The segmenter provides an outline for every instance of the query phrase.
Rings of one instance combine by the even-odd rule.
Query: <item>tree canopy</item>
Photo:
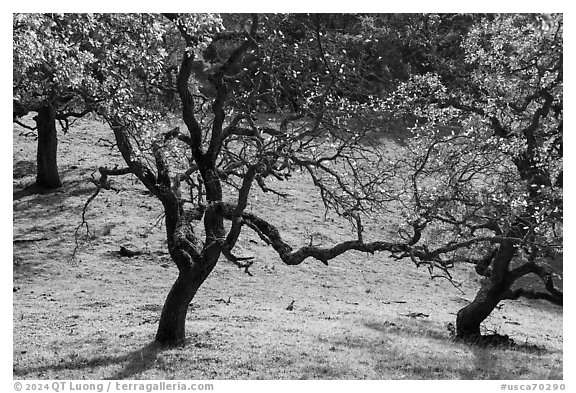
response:
[[[163,73],[161,58],[166,55],[166,50],[158,44],[163,43],[160,28],[153,15],[127,14],[13,14],[13,122],[38,132],[38,168],[37,185],[49,188],[58,188],[61,184],[56,164],[57,150],[56,121],[67,132],[74,120],[119,103],[127,92],[145,97],[151,89],[159,87]],[[157,77],[144,84],[137,79],[132,80],[130,88],[126,88],[128,75],[141,74],[144,69]],[[31,112],[37,112],[35,128],[20,122],[21,118]]]
[[[478,333],[479,323],[494,309],[486,303],[521,297],[540,298],[562,305],[562,293],[556,287],[559,281],[558,271],[553,271],[550,262],[562,256],[563,185],[562,176],[563,79],[562,20],[560,16],[550,16],[544,28],[535,26],[533,15],[498,15],[485,18],[473,25],[462,43],[462,57],[450,66],[467,70],[469,77],[450,78],[433,72],[414,76],[399,88],[394,102],[401,102],[406,110],[416,112],[428,121],[415,129],[416,137],[413,141],[415,159],[407,164],[413,169],[410,181],[413,192],[414,210],[418,220],[434,234],[429,243],[453,244],[454,251],[458,250],[450,261],[469,260],[476,264],[476,271],[486,279],[475,301],[460,312],[461,333]],[[536,274],[543,281],[542,290],[511,288],[515,281],[527,274]],[[464,315],[477,320],[466,325]],[[457,125],[447,131],[440,125]],[[490,246],[481,239],[493,239]]]
[[[563,304],[554,274],[545,262],[562,254],[562,17],[553,14],[540,19],[531,15],[416,15],[166,14],[162,15],[96,14],[55,16],[15,16],[15,35],[36,54],[15,50],[15,58],[23,67],[14,78],[15,112],[47,101],[61,109],[75,105],[93,111],[110,125],[126,168],[101,168],[97,192],[110,187],[110,176],[133,173],[164,207],[168,250],[180,273],[166,300],[156,338],[165,345],[182,343],[188,305],[221,256],[249,271],[252,260],[233,251],[244,228],[253,231],[287,264],[296,265],[311,257],[324,263],[348,251],[387,252],[394,258],[410,260],[450,279],[450,268],[457,262],[472,262],[485,280],[475,300],[457,314],[458,336],[478,338],[480,324],[501,300],[526,296]],[[354,228],[349,240],[327,247],[308,245],[294,249],[268,218],[246,211],[254,187],[270,195],[283,196],[269,184],[269,178],[288,182],[295,170],[308,174],[326,208],[349,220]],[[392,156],[379,142],[384,124],[396,121],[415,123],[405,156]],[[367,239],[364,221],[384,219],[387,212],[402,210],[405,220],[397,235],[386,239]],[[543,279],[543,291],[512,287],[518,278],[531,272]],[[40,44],[33,42],[38,33],[50,38]],[[276,121],[263,119],[261,112],[273,112]],[[19,20],[27,21],[18,33]]]

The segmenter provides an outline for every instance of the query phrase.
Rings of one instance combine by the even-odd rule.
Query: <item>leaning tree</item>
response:
[[[158,111],[160,91],[153,95],[153,73],[126,74],[130,83],[97,110],[113,130],[117,145],[126,164],[125,168],[100,168],[99,189],[110,188],[110,176],[132,173],[161,203],[164,211],[168,251],[178,270],[178,276],[165,301],[156,336],[158,342],[168,345],[182,344],[185,338],[185,322],[189,304],[222,256],[246,270],[253,262],[249,257],[237,254],[235,247],[243,229],[253,230],[286,264],[296,265],[311,257],[323,263],[351,250],[367,252],[386,251],[399,255],[412,255],[427,261],[426,254],[444,251],[417,248],[422,229],[418,221],[411,221],[403,239],[366,241],[363,221],[366,215],[377,215],[392,208],[402,191],[397,189],[396,165],[391,163],[383,146],[370,138],[378,131],[375,121],[382,108],[374,83],[361,80],[358,71],[367,68],[360,57],[350,57],[343,48],[354,46],[360,38],[326,28],[327,15],[250,15],[166,14],[153,22],[167,34],[177,30],[182,42],[175,85],[180,100],[181,116],[175,119]],[[285,241],[270,219],[247,211],[252,191],[256,186],[273,197],[282,194],[269,185],[269,178],[288,181],[295,170],[300,170],[310,178],[325,206],[351,221],[354,229],[351,239],[328,247],[308,245],[295,249]],[[270,108],[271,101],[280,115],[277,122],[263,121],[257,113],[264,108]],[[139,89],[148,90],[152,94],[140,94]]]
[[[433,256],[438,264],[445,266],[464,261],[473,263],[478,274],[482,276],[481,287],[473,301],[457,313],[457,336],[465,338],[480,337],[480,325],[503,299],[543,299],[558,305],[563,304],[563,295],[558,286],[561,282],[563,204],[563,45],[562,15],[535,16],[531,15],[487,15],[471,27],[461,44],[461,56],[453,56],[443,63],[443,71],[413,76],[410,81],[400,86],[391,102],[419,118],[421,122],[414,127],[415,135],[411,142],[412,152],[405,164],[411,174],[407,179],[407,188],[412,190],[413,198],[406,210],[424,229],[423,245],[441,247],[452,252]],[[535,287],[520,279],[531,273],[540,279],[541,285]]]

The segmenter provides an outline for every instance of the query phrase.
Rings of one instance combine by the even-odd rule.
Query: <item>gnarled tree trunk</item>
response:
[[[37,165],[37,170],[36,185],[45,188],[53,189],[61,187],[62,183],[58,172],[57,159],[57,133],[55,119],[56,114],[54,108],[50,105],[46,105],[39,110],[38,114],[35,118],[37,126],[38,134]]]
[[[459,310],[456,321],[457,335],[460,338],[472,339],[480,337],[480,325],[492,312],[510,288],[513,282],[508,275],[510,263],[516,251],[515,245],[508,243],[503,243],[488,267],[481,287],[475,298],[470,304]]]
[[[458,311],[456,322],[457,328],[457,337],[462,338],[475,338],[480,336],[480,324],[487,318],[502,299],[502,296],[509,287],[503,283],[496,280],[486,279],[473,301],[468,305]]]
[[[165,198],[164,203],[168,242],[171,256],[179,270],[179,274],[166,299],[161,316],[156,336],[156,341],[165,346],[174,346],[183,344],[185,340],[185,325],[188,307],[200,287],[209,275],[217,263],[221,252],[220,247],[215,243],[220,239],[224,239],[225,234],[223,217],[210,208],[204,213],[194,212],[185,212],[180,198]],[[221,184],[213,167],[209,166],[208,168],[201,168],[203,177],[206,182],[206,195],[209,200],[218,201],[222,199]],[[205,244],[201,252],[199,252],[200,245],[198,245],[190,222],[203,216],[206,235]]]
[[[174,346],[183,344],[185,339],[185,322],[189,305],[199,288],[216,265],[217,259],[200,263],[195,263],[189,268],[179,272],[178,278],[172,287],[165,301],[160,320],[156,336],[156,341],[167,346]]]

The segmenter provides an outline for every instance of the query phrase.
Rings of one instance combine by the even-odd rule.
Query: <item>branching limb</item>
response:
[[[70,118],[80,119],[84,117],[93,111],[92,107],[88,107],[81,112],[77,112],[71,111],[66,112],[60,111],[56,114],[55,119],[58,120],[64,132],[67,132],[72,124],[74,123],[74,119],[71,123]]]
[[[181,132],[179,127],[176,127],[171,130],[165,133],[164,134],[164,141],[168,141],[174,138],[175,138],[183,142],[188,146],[192,146],[192,142],[191,137]]]
[[[248,270],[254,262],[254,257],[238,257],[232,254],[226,245],[222,245],[221,248],[222,255],[224,255],[227,260],[235,264],[239,268],[244,269],[244,272],[250,276],[253,274]]]
[[[127,167],[119,168],[117,166],[111,169],[106,167],[99,167],[100,177],[97,181],[93,176],[92,182],[100,189],[113,190],[117,192],[119,191],[111,186],[110,182],[108,178],[110,176],[120,176],[132,173],[131,169]]]
[[[257,14],[252,14],[250,31],[246,32],[244,42],[234,49],[224,64],[215,71],[210,80],[216,91],[216,97],[212,104],[212,111],[214,115],[212,126],[212,134],[207,152],[207,156],[215,160],[221,148],[222,140],[222,130],[225,117],[224,105],[228,94],[228,89],[225,81],[225,77],[239,61],[244,53],[250,48],[256,48],[257,44],[254,38],[257,32],[259,19]]]
[[[114,148],[116,145],[116,143],[108,139],[104,138],[100,138],[96,141],[96,145],[97,145],[102,142],[102,144],[106,147],[110,148],[110,150],[114,149]]]
[[[192,154],[196,161],[201,161],[203,156],[202,145],[202,129],[194,113],[195,107],[195,97],[190,90],[188,86],[188,82],[193,72],[193,65],[195,57],[193,50],[185,50],[183,53],[181,64],[176,80],[176,88],[182,104],[182,117],[190,133],[190,140],[186,141],[192,149]],[[175,24],[186,44],[187,48],[194,48],[198,43],[198,38],[189,32],[186,27],[179,14],[173,13],[165,13],[164,16]]]
[[[233,263],[238,267],[243,269],[248,275],[252,276],[248,269],[251,267],[254,262],[254,257],[237,257],[231,252],[226,240],[224,239],[218,239],[211,243],[204,251],[209,251],[210,249],[217,248],[227,260]]]
[[[516,244],[522,242],[522,239],[493,236],[479,237],[465,241],[453,243],[430,251],[425,247],[420,247],[406,243],[376,241],[367,243],[357,240],[345,241],[330,247],[320,247],[309,245],[294,251],[292,247],[283,240],[277,228],[266,221],[251,213],[243,212],[242,217],[242,223],[254,230],[264,242],[274,248],[284,263],[291,265],[298,265],[311,256],[327,265],[329,260],[333,259],[348,251],[352,250],[370,253],[389,251],[398,260],[409,256],[417,265],[433,263],[445,269],[449,268],[447,263],[441,259],[440,255],[444,254],[479,243],[511,243]],[[214,207],[216,213],[221,215],[226,219],[231,220],[234,216],[235,206],[224,202],[218,202]]]
[[[257,165],[248,168],[243,178],[243,181],[238,194],[238,201],[231,218],[232,225],[226,238],[226,244],[229,250],[233,248],[239,236],[242,224],[241,218],[247,206],[249,194],[255,177],[257,173]]]
[[[98,187],[95,191],[88,199],[84,204],[81,216],[81,223],[77,227],[74,234],[75,244],[72,254],[71,259],[74,259],[78,250],[80,246],[79,241],[79,232],[84,226],[86,230],[86,241],[89,241],[90,237],[90,230],[88,222],[86,219],[86,213],[88,208],[90,204],[97,196],[102,188],[103,187]]]
[[[90,231],[88,222],[86,219],[86,214],[90,204],[98,195],[102,189],[109,190],[114,190],[115,192],[119,192],[119,190],[112,187],[108,178],[110,176],[119,176],[131,173],[130,168],[120,168],[116,167],[111,169],[104,167],[99,167],[100,177],[97,181],[92,174],[92,182],[96,185],[96,189],[92,195],[87,200],[84,205],[81,216],[81,222],[76,228],[74,237],[75,241],[75,247],[72,254],[72,259],[74,258],[79,248],[79,232],[84,226],[86,230],[86,239],[89,240],[90,236]]]
[[[355,220],[357,232],[358,239],[356,239],[360,242],[363,242],[363,226],[361,220],[361,216],[355,211],[347,211],[342,215],[345,217],[351,217]]]
[[[494,116],[488,116],[485,111],[481,108],[476,106],[468,105],[456,100],[455,98],[450,98],[450,99],[443,101],[436,99],[432,99],[430,103],[438,103],[440,107],[446,108],[447,107],[452,107],[460,110],[464,112],[473,113],[485,117],[487,117],[491,124],[491,126],[497,136],[504,138],[508,138],[511,134],[510,130],[507,130],[502,124],[498,118]]]
[[[20,121],[18,118],[14,117],[13,122],[17,124],[21,127],[32,131],[36,131],[37,129],[37,127],[35,126],[33,127],[26,124]]]
[[[343,242],[329,248],[324,248],[313,246],[305,246],[295,251],[282,238],[277,228],[264,220],[251,213],[242,213],[243,223],[247,225],[254,230],[259,235],[261,239],[274,248],[284,263],[291,265],[297,265],[301,263],[310,256],[328,265],[328,261],[350,250],[354,250],[372,253],[379,251],[385,251],[398,252],[407,246],[395,243],[381,242],[364,243],[358,240]],[[219,204],[217,212],[227,219],[231,219],[235,210],[235,206],[221,202]]]
[[[168,238],[168,247],[172,258],[180,271],[187,269],[196,261],[202,261],[202,253],[200,250],[202,246],[192,230],[191,222],[201,220],[206,209],[202,206],[197,206],[195,209],[182,211],[177,223],[176,223],[173,235]]]
[[[563,306],[563,298],[562,293],[555,295],[551,293],[531,290],[521,288],[513,290],[509,290],[504,296],[503,299],[516,300],[522,297],[529,299],[538,299],[545,300],[556,305]]]
[[[257,175],[255,179],[258,185],[262,191],[266,193],[270,192],[278,196],[282,197],[286,197],[289,195],[286,193],[277,191],[267,186],[265,182],[263,177],[261,175]]]
[[[517,296],[513,299],[520,297],[525,297],[535,299],[537,298],[547,300],[555,304],[562,305],[563,303],[563,292],[558,290],[555,286],[553,280],[553,273],[549,266],[545,264],[536,264],[535,262],[531,261],[515,268],[510,271],[509,275],[512,282],[525,275],[532,273],[537,275],[542,281],[545,287],[548,292],[543,294],[542,293],[524,289],[518,289],[510,293],[510,296]]]
[[[124,160],[130,169],[130,172],[137,176],[138,178],[151,193],[161,198],[160,191],[157,186],[157,179],[153,172],[145,165],[137,159],[138,155],[135,151],[130,139],[130,126],[124,123],[119,119],[115,117],[109,117],[107,120],[114,133],[117,146],[121,153]]]
[[[430,268],[429,269],[431,279],[439,278],[446,279],[452,286],[458,290],[463,294],[465,293],[462,289],[462,282],[458,282],[454,280],[448,269],[449,268],[443,267],[445,268],[441,268],[444,274],[434,274]]]

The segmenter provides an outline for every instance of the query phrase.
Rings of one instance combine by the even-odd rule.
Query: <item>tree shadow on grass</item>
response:
[[[388,321],[379,322],[381,321],[367,321],[363,324],[369,328],[384,334],[400,334],[410,336],[427,337],[436,340],[446,340],[450,337],[447,332],[443,332],[433,327],[431,322],[424,320],[419,320],[413,319],[411,324],[409,325],[404,324],[402,320],[397,323]]]
[[[35,195],[43,195],[47,194],[60,192],[60,189],[53,189],[55,190],[46,189],[37,185],[34,182],[24,186],[13,191],[13,201],[18,201],[24,198],[29,197]]]
[[[519,344],[505,336],[483,336],[485,340],[475,341],[467,341],[454,338],[447,331],[443,331],[429,321],[414,320],[411,324],[407,325],[401,321],[395,322],[366,321],[365,326],[379,332],[391,342],[395,342],[396,337],[423,337],[431,341],[431,345],[437,345],[438,355],[434,362],[428,362],[426,358],[419,360],[406,355],[411,360],[409,368],[413,374],[424,379],[430,379],[445,378],[449,375],[462,380],[480,379],[489,379],[493,380],[525,378],[526,375],[532,375],[534,371],[525,364],[535,357],[547,356],[558,352],[541,346],[527,343]],[[464,362],[459,362],[454,360],[449,348],[457,349],[456,353],[463,351],[469,352],[473,355],[471,367],[466,367]],[[363,347],[369,350],[378,347],[377,343],[364,342]],[[556,371],[551,369],[549,378],[554,379]],[[520,359],[515,363],[511,363],[511,359]],[[384,368],[391,368],[390,364],[385,364]],[[542,358],[539,362],[546,362]],[[384,346],[380,350],[388,348]]]
[[[13,179],[20,179],[27,176],[35,174],[36,168],[36,163],[30,160],[21,160],[13,163]]]
[[[32,197],[33,204],[46,204],[51,205],[64,202],[68,198],[72,196],[80,196],[89,194],[95,190],[95,185],[86,178],[79,178],[81,179],[68,180],[64,180],[62,187],[55,189],[49,189],[38,186],[34,183],[28,184],[13,190],[13,201],[21,201],[23,198]]]
[[[164,348],[162,345],[155,341],[153,341],[141,349],[133,352],[126,356],[127,364],[119,371],[107,379],[114,380],[130,379],[130,377],[140,374],[153,367],[159,354]]]
[[[514,351],[519,353],[543,355],[554,352],[538,346],[530,344],[525,344],[506,346],[502,347],[498,346],[480,346],[468,344],[474,355],[473,367],[469,368],[462,368],[458,370],[460,375],[459,379],[464,380],[475,380],[482,379],[491,380],[514,379],[520,379],[525,378],[525,375],[530,375],[531,371],[527,364],[522,361],[512,362],[508,358],[503,356],[504,351],[508,350]],[[537,379],[562,379],[562,371],[556,371],[550,368],[548,376],[543,376]]]
[[[461,380],[467,380],[486,379],[490,380],[515,379],[525,373],[529,373],[530,370],[520,362],[516,365],[506,361],[502,354],[506,351],[513,351],[519,354],[542,355],[555,352],[538,345],[526,343],[520,344],[516,343],[506,335],[492,334],[488,335],[484,335],[474,340],[466,339],[452,339],[455,343],[460,343],[470,349],[474,356],[474,366],[468,369],[464,368],[459,370]],[[550,378],[553,379],[562,379],[560,375],[560,378]],[[511,372],[518,375],[510,375]]]
[[[496,352],[496,349],[492,347],[478,347],[471,344],[471,348],[474,355],[473,366],[469,368],[462,367],[458,371],[460,375],[458,379],[465,380],[477,380],[481,379],[488,380],[496,380],[505,379],[503,375],[503,366]],[[508,375],[506,379],[511,378]]]
[[[22,376],[43,374],[49,371],[55,371],[86,370],[126,363],[122,369],[105,379],[110,380],[137,379],[133,377],[144,372],[149,369],[153,368],[159,353],[165,348],[157,342],[153,341],[141,348],[125,355],[115,356],[104,356],[96,357],[91,359],[79,358],[69,361],[61,361],[57,364],[18,369],[15,365],[13,372],[15,377]]]

